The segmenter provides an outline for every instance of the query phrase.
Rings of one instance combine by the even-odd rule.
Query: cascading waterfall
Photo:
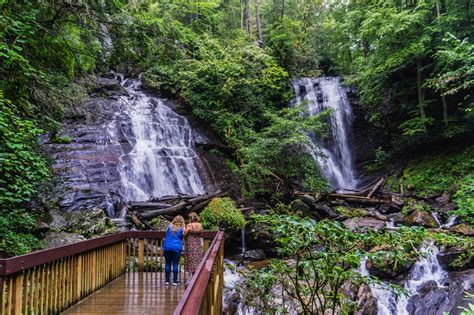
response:
[[[438,248],[432,244],[430,244],[421,250],[421,257],[411,269],[410,273],[404,287],[408,294],[407,296],[402,294],[397,296],[387,283],[383,282],[375,284],[373,282],[370,286],[373,296],[377,299],[378,315],[408,315],[409,313],[407,309],[410,298],[418,293],[418,289],[421,285],[430,281],[434,281],[439,287],[443,287],[443,283],[447,276],[447,272],[440,265],[437,258]],[[366,259],[363,259],[359,271],[361,274],[367,276],[369,273],[366,267]]]
[[[345,92],[340,83],[339,78],[331,77],[324,77],[320,78],[300,78],[292,82],[297,97],[295,101],[296,105],[303,104],[305,101],[308,115],[312,117],[326,110],[332,110],[329,116],[330,132],[328,139],[322,139],[316,138],[314,134],[309,135],[315,145],[311,150],[312,155],[318,164],[323,175],[329,182],[334,189],[345,190],[354,190],[357,186],[356,173],[350,144],[352,135],[351,130],[353,117],[350,103]]]
[[[176,195],[180,194],[199,195],[205,192],[195,163],[197,156],[193,148],[192,130],[188,121],[185,117],[179,115],[168,106],[164,100],[147,95],[141,88],[140,80],[130,78],[126,79],[121,78],[122,85],[129,95],[119,97],[118,102],[120,109],[108,127],[109,145],[116,145],[121,147],[123,153],[120,159],[118,169],[121,181],[121,197],[127,201],[144,201],[167,195]]]

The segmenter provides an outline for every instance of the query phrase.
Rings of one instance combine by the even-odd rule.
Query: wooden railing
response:
[[[191,279],[190,283],[185,292],[184,295],[174,313],[175,315],[186,314],[202,314],[207,315],[222,314],[222,301],[223,279],[223,262],[224,258],[223,245],[223,233],[219,231],[211,244],[209,250],[207,250],[196,272]]]
[[[98,238],[6,259],[0,259],[0,314],[56,314],[64,310],[126,272],[160,272],[164,270],[164,260],[162,248],[162,243],[166,232],[156,231],[131,231]],[[202,273],[207,274],[207,269],[202,267],[204,261],[212,260],[213,265],[217,265],[214,253],[217,245],[222,256],[222,232],[203,232],[205,257],[191,282]],[[180,272],[181,281],[186,281],[184,272]],[[210,305],[216,308],[217,302],[210,300]],[[222,257],[219,269],[222,274]],[[213,281],[213,277],[208,277],[209,281]],[[201,285],[202,281],[194,283]],[[194,294],[187,294],[193,298]],[[223,281],[221,276],[218,281]],[[209,242],[213,240],[209,248]]]

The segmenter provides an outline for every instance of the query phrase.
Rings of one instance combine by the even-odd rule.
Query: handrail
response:
[[[216,236],[209,247],[191,280],[187,288],[174,313],[174,315],[189,314],[198,314],[203,304],[205,295],[209,285],[212,273],[217,261],[220,250],[222,256],[223,232],[217,232]],[[224,279],[218,279],[222,282]],[[218,296],[219,300],[222,296]]]
[[[167,233],[163,231],[129,231],[101,237],[15,257],[0,259],[0,314],[17,314],[58,313],[79,301],[121,275],[130,272],[159,272],[161,277],[163,266],[163,240]],[[222,305],[221,301],[223,281],[223,232],[207,231],[199,234],[205,241],[206,252],[183,297],[178,306],[177,314],[197,314],[199,310],[204,314],[219,314]],[[186,282],[186,274],[181,275]],[[211,244],[207,248],[211,238]]]
[[[8,275],[33,267],[47,263],[54,260],[61,259],[66,257],[102,247],[132,238],[164,238],[167,233],[163,231],[128,231],[87,240],[75,243],[38,251],[27,254],[4,259],[0,259],[0,277]],[[201,237],[207,239],[211,239],[215,237],[216,233],[215,231],[207,231],[201,233]]]

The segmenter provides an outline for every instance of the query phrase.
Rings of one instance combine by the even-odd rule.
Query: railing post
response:
[[[22,293],[23,281],[23,276],[22,272],[20,272],[15,276],[14,283],[14,291],[13,289],[14,295],[13,310],[13,314],[18,315],[22,314],[21,313],[22,303],[23,297]]]
[[[138,250],[138,268],[139,272],[143,272],[144,262],[144,239],[139,239]]]
[[[75,274],[76,272],[75,279],[76,277],[75,290],[75,298],[74,296],[75,301],[79,301],[81,299],[82,295],[82,272],[82,264],[83,258],[82,254],[79,254],[76,260],[76,267]]]

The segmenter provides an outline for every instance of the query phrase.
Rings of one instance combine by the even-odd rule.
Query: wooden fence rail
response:
[[[126,272],[162,272],[164,268],[164,263],[162,247],[165,232],[157,231],[133,231],[125,232],[50,249],[40,251],[25,255],[0,260],[0,314],[10,315],[29,314],[57,314],[89,295]],[[205,257],[209,257],[209,253],[214,250],[212,246],[208,250],[210,239],[214,239],[212,244],[216,244],[216,240],[220,235],[219,247],[222,242],[222,232],[203,232]],[[180,279],[185,282],[184,272],[180,272]]]

